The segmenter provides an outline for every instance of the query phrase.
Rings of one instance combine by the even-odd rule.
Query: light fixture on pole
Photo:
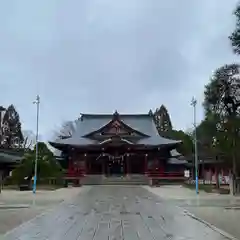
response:
[[[195,180],[196,190],[196,194],[199,194],[199,190],[198,187],[199,189],[198,178],[198,157],[197,140],[197,134],[196,117],[196,110],[197,100],[193,97],[191,101],[191,104],[193,107],[194,129],[194,150],[195,166]]]
[[[37,176],[37,172],[38,156],[38,136],[39,120],[39,112],[40,98],[38,94],[36,98],[36,100],[32,103],[36,104],[37,108],[36,130],[36,142],[35,149],[36,153],[35,157],[34,174],[34,179],[33,191],[34,195],[36,192]]]

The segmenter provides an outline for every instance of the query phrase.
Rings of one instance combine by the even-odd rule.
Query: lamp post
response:
[[[194,150],[195,166],[195,182],[196,194],[199,194],[199,191],[198,186],[199,188],[198,179],[198,157],[197,140],[197,134],[196,117],[196,108],[197,100],[193,97],[191,101],[191,104],[193,107],[194,129]]]
[[[33,192],[35,195],[36,191],[37,176],[37,172],[38,156],[38,135],[39,119],[39,112],[40,98],[38,94],[36,98],[36,100],[32,103],[36,104],[37,108],[36,130],[36,144],[35,148],[36,154],[35,158],[34,173],[34,179]]]

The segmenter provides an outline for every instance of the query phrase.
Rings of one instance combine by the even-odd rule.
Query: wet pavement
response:
[[[227,209],[240,209],[240,199],[221,199],[221,195],[219,198],[220,199],[203,199],[199,198],[193,199],[184,199],[178,200],[174,199],[170,200],[169,198],[168,202],[170,202],[175,205],[183,207],[214,207],[219,208],[219,207]]]
[[[87,189],[88,190],[73,198],[71,202],[61,204],[54,209],[39,216],[33,220],[20,226],[12,231],[6,234],[5,239],[9,240],[18,239],[24,240],[25,239],[55,239],[59,240],[63,239],[76,240],[74,239],[85,240],[91,239],[104,240],[140,240],[152,239],[177,240],[203,240],[220,240],[227,239],[219,233],[206,226],[206,225],[190,217],[180,207],[175,207],[173,202],[161,199],[141,187],[105,186],[98,186]]]
[[[239,226],[240,212],[240,203],[239,199],[230,199],[232,200],[224,199],[198,199],[192,200],[175,200],[169,201],[173,204],[181,207],[187,210],[199,218],[218,228],[223,230],[239,239],[240,239],[240,230]]]
[[[73,188],[69,187],[69,188],[58,189],[54,191],[44,190],[38,190],[36,196],[31,192],[26,191],[4,190],[0,195],[0,239],[2,239],[2,235],[14,228],[25,222],[50,209],[56,206],[60,203],[64,201],[72,200],[76,196],[80,194],[85,188]]]

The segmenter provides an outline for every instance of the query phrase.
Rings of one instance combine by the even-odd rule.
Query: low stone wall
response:
[[[168,185],[173,185],[180,184],[180,185],[184,183],[185,181],[186,180],[182,178],[170,179],[154,178],[149,178],[149,185],[152,186]]]

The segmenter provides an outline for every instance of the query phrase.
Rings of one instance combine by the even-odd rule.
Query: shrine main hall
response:
[[[157,175],[160,177],[183,176],[184,172],[184,162],[173,155],[181,141],[172,140],[160,136],[156,127],[153,114],[119,114],[117,111],[112,114],[81,114],[80,118],[76,121],[75,128],[72,134],[68,136],[60,136],[54,141],[49,142],[54,148],[58,149],[60,153],[61,164],[66,170],[68,178],[82,178],[88,175],[102,175],[106,177],[117,176],[126,176],[136,174],[148,176]]]

